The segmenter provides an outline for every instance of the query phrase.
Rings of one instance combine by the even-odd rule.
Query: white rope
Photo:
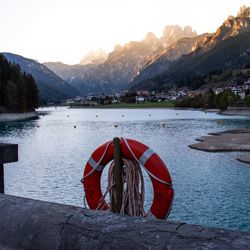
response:
[[[134,158],[137,163],[141,166],[142,166],[145,171],[153,178],[162,183],[167,185],[172,186],[170,183],[161,179],[160,179],[153,174],[145,168],[145,167],[138,159],[133,152],[128,143],[126,139],[125,138],[121,138],[125,143],[128,149]]]
[[[99,160],[95,165],[90,172],[81,179],[82,184],[83,183],[86,177],[90,176],[96,169],[100,164],[105,156],[107,151],[109,147],[112,142],[110,141],[107,145],[103,153],[103,154]],[[86,197],[85,193],[83,197],[84,208],[87,208]]]
[[[83,198],[84,208],[90,208],[87,206],[86,199],[86,195],[84,193]]]
[[[169,207],[167,214],[165,218],[166,221],[167,219],[168,218],[170,213],[172,209],[174,199],[175,195],[174,189],[172,189],[173,191],[173,195],[170,206]]]
[[[100,164],[105,156],[108,149],[112,142],[111,140],[107,145],[103,153],[103,154],[99,160],[95,165],[94,168],[92,165],[92,169],[87,175],[83,176],[83,178],[81,180],[82,184],[84,181],[84,179],[92,174]]]

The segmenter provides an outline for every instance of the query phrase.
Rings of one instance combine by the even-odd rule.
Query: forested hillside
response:
[[[0,113],[7,112],[23,112],[32,111],[38,107],[39,101],[38,89],[36,83],[34,79],[31,74],[22,73],[19,64],[9,63],[7,60],[1,53],[0,55]]]
[[[74,97],[78,95],[78,91],[77,91],[70,85],[55,74],[45,66],[37,61],[32,59],[26,58],[22,56],[16,54],[10,53],[2,53],[9,62],[17,64],[20,66],[22,72],[27,72],[25,73],[30,74],[33,76],[38,88],[39,92],[40,101],[41,103],[54,102],[56,103],[66,99]]]

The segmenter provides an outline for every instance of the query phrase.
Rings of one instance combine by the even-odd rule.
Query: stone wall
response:
[[[153,220],[135,217],[123,216],[107,212],[90,210],[77,207],[57,204],[12,196],[0,194],[0,249],[7,250],[23,249],[24,250],[47,250],[74,249],[74,250],[91,249],[163,249],[250,249],[250,233],[193,225],[177,222],[167,222],[160,220]]]

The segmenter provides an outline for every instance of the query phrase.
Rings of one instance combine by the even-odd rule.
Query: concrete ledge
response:
[[[16,144],[4,144],[0,143],[0,164],[9,163],[18,161],[18,145]]]
[[[250,233],[205,227],[176,222],[167,222],[159,220],[151,220],[142,218],[123,216],[106,212],[84,209],[77,207],[69,206],[0,194],[0,249],[44,250],[69,249],[79,250],[86,249],[157,249],[250,249]]]

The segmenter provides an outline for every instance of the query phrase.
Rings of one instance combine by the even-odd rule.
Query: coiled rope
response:
[[[121,207],[120,214],[127,214],[133,216],[140,216],[145,217],[144,205],[145,191],[144,180],[143,176],[142,171],[138,163],[134,160],[122,159],[124,165],[123,170],[124,172],[122,180],[123,188],[122,204]],[[112,212],[115,206],[116,200],[117,195],[115,185],[113,185],[114,175],[114,160],[109,168],[108,181],[108,189],[110,186],[109,196],[110,194],[110,208]]]

